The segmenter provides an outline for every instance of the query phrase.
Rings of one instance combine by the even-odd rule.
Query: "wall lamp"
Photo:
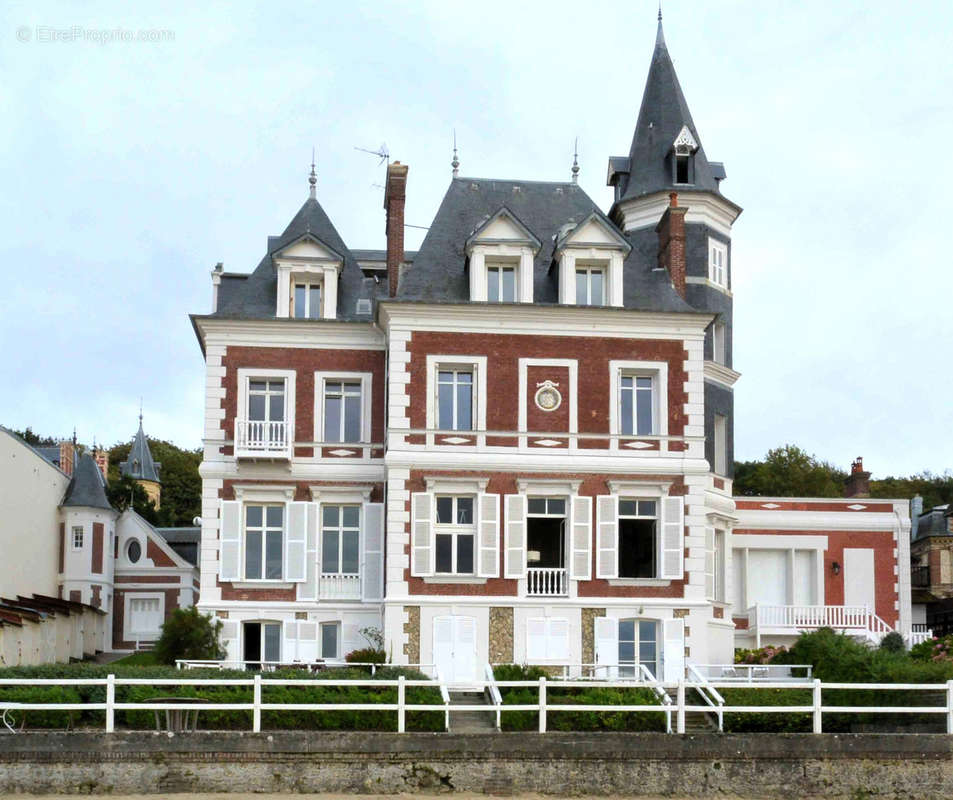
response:
[[[835,561],[831,564],[832,572],[835,576],[839,575],[841,571],[841,566],[839,562]]]

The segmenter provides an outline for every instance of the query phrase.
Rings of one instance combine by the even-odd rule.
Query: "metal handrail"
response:
[[[709,706],[715,709],[718,722],[718,728],[719,732],[723,732],[723,715],[722,708],[725,702],[723,696],[710,684],[705,676],[696,669],[694,665],[689,664],[686,667],[687,676],[695,679],[695,683],[699,685],[696,690]]]

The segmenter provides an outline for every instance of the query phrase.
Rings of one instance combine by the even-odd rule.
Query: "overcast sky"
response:
[[[34,1],[0,6],[0,269],[4,275],[0,338],[7,389],[0,394],[0,424],[56,435],[112,443],[132,437],[142,395],[147,433],[189,447],[199,447],[203,420],[203,362],[187,314],[211,309],[210,269],[219,260],[231,271],[250,271],[306,198],[311,146],[317,147],[318,197],[349,247],[383,248],[382,166],[354,146],[374,149],[385,141],[392,157],[410,165],[406,221],[427,226],[450,180],[451,132],[456,127],[463,175],[548,180],[569,179],[573,138],[579,136],[580,185],[607,210],[612,196],[605,183],[607,157],[627,154],[655,38],[653,2],[508,2],[181,4],[177,10],[134,11],[129,3],[47,3]],[[877,477],[953,467],[953,287],[947,190],[953,183],[953,3],[941,2],[668,2],[664,8],[667,43],[708,156],[727,165],[723,193],[746,209],[734,227],[735,368],[744,375],[736,386],[736,456],[748,460],[790,442],[845,468],[859,454]],[[418,246],[422,231],[409,230],[407,248]]]

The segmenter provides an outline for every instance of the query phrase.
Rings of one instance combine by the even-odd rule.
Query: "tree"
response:
[[[219,635],[223,625],[222,621],[200,613],[196,607],[192,606],[186,609],[176,609],[162,626],[162,633],[154,648],[156,659],[161,663],[174,664],[177,659],[200,660],[224,660],[226,653],[219,640]]]
[[[877,498],[910,498],[917,494],[922,495],[924,510],[928,510],[937,505],[947,504],[953,502],[953,473],[947,471],[941,476],[935,475],[927,471],[907,477],[888,477],[883,479],[871,481],[871,496]]]
[[[32,447],[52,446],[58,444],[57,440],[51,437],[41,436],[33,432],[31,427],[27,426],[25,430],[21,431],[14,430],[13,433]]]
[[[763,461],[737,462],[735,466],[734,491],[736,495],[790,497],[842,497],[848,476],[846,472],[827,462],[823,462],[795,445],[788,444],[768,451]]]
[[[135,500],[133,508],[152,523],[161,527],[190,526],[193,519],[201,514],[201,479],[197,470],[202,459],[202,450],[184,450],[165,440],[147,439],[154,460],[162,464],[159,475],[162,485],[160,507],[149,512],[147,504]],[[119,464],[127,459],[133,443],[128,442],[112,446],[109,452],[109,470],[110,484],[120,479]]]
[[[116,469],[113,477],[113,469],[109,469],[110,477],[107,483],[106,490],[107,499],[112,506],[120,512],[124,511],[131,506],[133,510],[153,525],[164,527],[173,527],[160,521],[160,514],[142,486],[130,477],[120,475]]]

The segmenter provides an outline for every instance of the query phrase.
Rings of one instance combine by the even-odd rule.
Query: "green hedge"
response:
[[[361,669],[336,668],[323,670],[312,676],[298,669],[269,673],[264,677],[302,681],[302,686],[263,686],[262,697],[263,703],[397,703],[397,687],[325,686],[321,682],[336,680],[369,680],[368,673]],[[111,665],[76,664],[0,669],[0,678],[105,678],[109,673],[128,678],[230,678],[249,679],[254,673],[240,671],[198,670],[182,671],[168,667],[142,667]],[[353,730],[396,731],[397,711],[264,711],[262,715],[262,729]],[[251,703],[252,686],[168,686],[134,685],[116,687],[116,702],[141,703],[155,697],[197,697],[216,703]],[[105,702],[106,686],[0,687],[0,699],[15,702]],[[103,728],[106,714],[101,711],[65,712],[30,711],[27,718],[27,727],[84,727]],[[214,730],[250,730],[252,725],[251,711],[203,711],[199,712],[199,728]],[[408,712],[406,716],[407,729],[414,731],[443,731],[444,719],[441,711]],[[146,710],[116,711],[116,726],[134,729],[151,729],[155,727],[155,712]],[[427,687],[407,687],[406,694],[407,703],[440,704],[441,698],[438,689]],[[384,667],[371,680],[394,680],[400,675],[415,681],[427,677],[416,671],[394,667]]]

